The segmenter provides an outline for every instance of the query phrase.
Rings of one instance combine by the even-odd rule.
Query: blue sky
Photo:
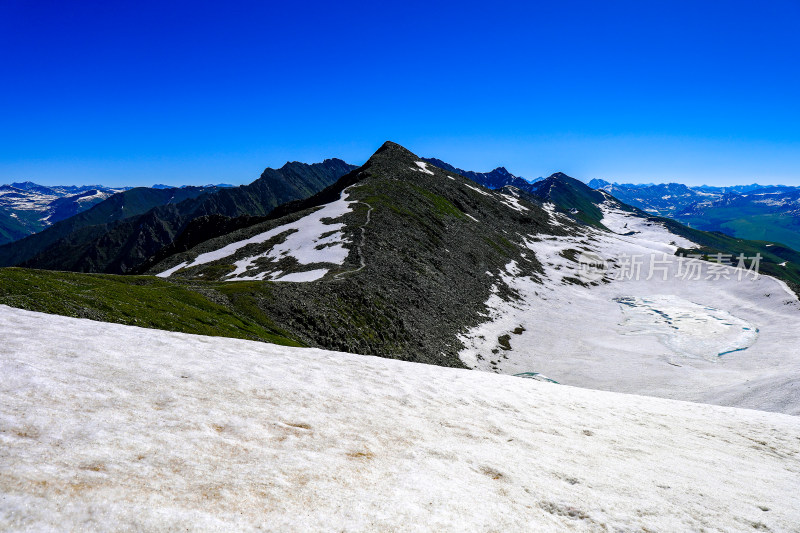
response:
[[[438,157],[463,168],[484,171],[500,165],[528,178],[562,171],[584,180],[598,177],[615,181],[709,183],[800,183],[800,75],[799,2],[615,2],[401,2],[120,2],[3,0],[0,13],[0,183],[29,179],[43,183],[94,183],[134,185],[253,181],[266,166],[281,166],[286,160],[315,161],[334,156],[359,165],[386,140],[397,141],[420,155]]]

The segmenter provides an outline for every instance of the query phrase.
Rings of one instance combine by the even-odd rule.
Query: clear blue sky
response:
[[[518,175],[535,177],[561,171],[582,179],[728,184],[758,181],[800,184],[800,0],[759,2],[712,1],[670,2],[433,2],[121,2],[2,0],[0,10],[0,183],[28,179],[44,183],[94,183],[138,185],[253,181],[265,166],[281,166],[286,160],[315,161],[336,156],[359,165],[388,138],[422,155],[438,157],[466,169],[487,170],[502,164]]]

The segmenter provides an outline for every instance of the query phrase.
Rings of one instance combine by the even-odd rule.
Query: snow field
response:
[[[349,531],[795,531],[800,519],[800,421],[791,416],[587,390],[518,378],[311,349],[295,349],[240,340],[194,336],[34,313],[0,306],[0,443],[0,530],[52,530]]]
[[[616,231],[636,232],[626,236],[597,231],[586,237],[520,236],[544,267],[542,282],[512,275],[515,266],[512,261],[500,275],[503,282],[519,294],[519,300],[505,301],[494,293],[486,303],[488,320],[460,336],[465,345],[459,357],[470,368],[507,374],[539,372],[563,384],[605,390],[800,414],[800,332],[796,326],[800,317],[800,303],[783,282],[767,276],[738,278],[733,269],[727,271],[729,279],[706,279],[714,266],[702,261],[700,279],[676,277],[677,272],[686,272],[687,261],[672,255],[681,238],[662,227],[611,209],[602,222]],[[642,257],[641,275],[611,280],[593,287],[572,284],[568,278],[578,278],[579,264],[561,254],[568,250],[589,251],[610,260],[608,273],[619,272],[623,255]],[[659,313],[649,313],[650,323],[631,319],[620,299],[658,300],[663,310],[683,315],[681,329],[664,328]],[[511,350],[502,349],[498,338],[509,334]],[[652,263],[667,274],[659,272],[647,280]],[[712,308],[720,321],[714,320],[705,308]],[[718,353],[731,352],[718,357],[710,356],[713,349]],[[733,324],[729,329],[719,328],[726,323]]]

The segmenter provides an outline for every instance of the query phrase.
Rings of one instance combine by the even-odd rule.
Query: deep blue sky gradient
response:
[[[1,0],[0,13],[0,183],[28,179],[43,183],[94,183],[134,185],[253,181],[266,166],[281,166],[286,160],[315,161],[334,156],[359,165],[388,138],[421,155],[438,157],[463,168],[484,171],[503,164],[513,173],[531,178],[561,171],[582,179],[728,184],[739,183],[800,183],[800,0],[760,2],[457,2],[121,2]]]

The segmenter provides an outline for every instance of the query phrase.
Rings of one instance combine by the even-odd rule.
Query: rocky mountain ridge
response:
[[[277,206],[289,201],[307,197],[331,184],[353,167],[336,158],[318,164],[288,163],[280,169],[266,169],[259,179],[248,185],[232,188],[216,188],[208,189],[195,187],[160,189],[139,188],[124,192],[119,198],[112,198],[110,203],[103,202],[88,211],[22,240],[0,247],[0,266],[20,265],[35,268],[55,269],[85,272],[130,273],[163,248],[172,244],[193,221],[202,217],[215,216],[234,218],[241,216],[266,216]]]

